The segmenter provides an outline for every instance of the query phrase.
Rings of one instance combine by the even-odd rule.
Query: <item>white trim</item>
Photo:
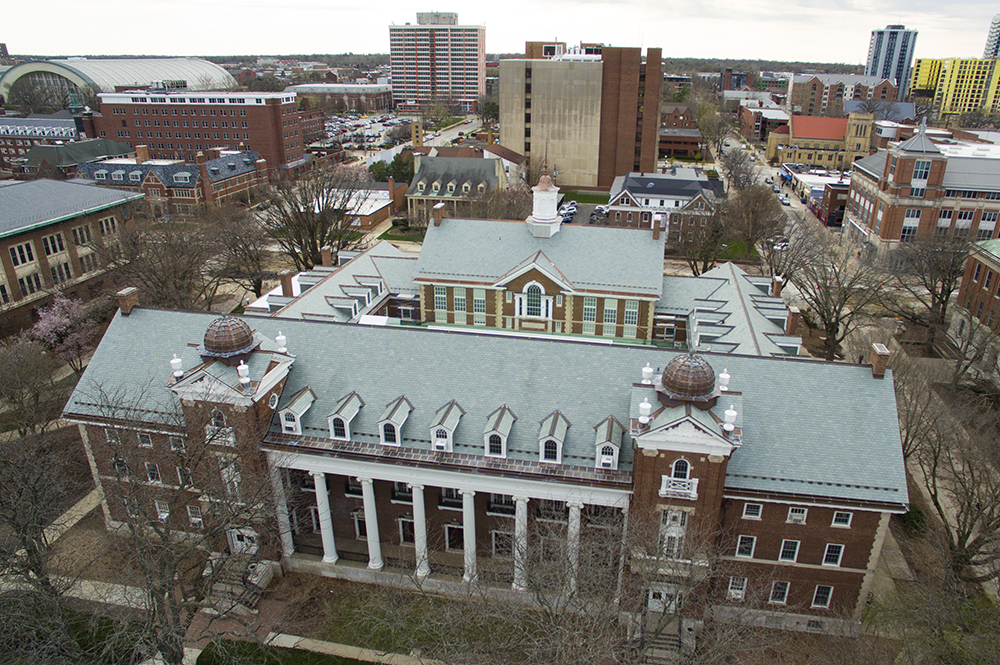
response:
[[[759,521],[762,519],[763,507],[763,503],[746,502],[744,504],[741,519],[746,519],[750,520]],[[747,515],[747,508],[750,506],[757,506],[759,510],[758,511],[758,515],[756,516]]]
[[[757,537],[750,535],[738,535],[735,551],[736,552],[734,556],[739,559],[753,559]],[[740,554],[741,541],[745,538],[748,538],[752,540],[749,554]]]
[[[868,512],[877,513],[888,512],[894,514],[904,514],[908,509],[898,510],[866,508],[841,504],[834,504],[812,503],[807,500],[801,500],[763,499],[756,497],[752,497],[724,494],[723,499],[735,500],[746,502],[758,502],[768,504],[776,504],[805,506],[817,508],[825,508],[840,509],[857,512]]]
[[[832,567],[840,567],[846,547],[842,544],[832,543],[827,543],[825,546],[823,555],[821,561],[821,566]],[[826,561],[829,552],[831,547],[840,547],[836,563],[830,563]]]
[[[831,527],[834,528],[847,529],[851,528],[851,526],[853,519],[853,511],[835,511],[831,519]],[[837,516],[845,514],[849,517],[846,524],[838,524],[836,521]]]
[[[807,525],[808,508],[800,506],[789,506],[786,518],[786,523],[802,525]],[[793,516],[793,511],[800,511],[801,509],[802,513],[801,516],[797,514]]]

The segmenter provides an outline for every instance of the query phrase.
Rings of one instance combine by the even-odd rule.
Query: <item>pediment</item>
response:
[[[171,390],[181,399],[199,402],[207,402],[249,406],[252,401],[250,396],[206,372],[199,372],[171,386]]]
[[[641,449],[664,451],[675,451],[729,456],[735,446],[720,433],[689,416],[684,416],[673,421],[658,425],[649,431],[635,437],[636,445]]]

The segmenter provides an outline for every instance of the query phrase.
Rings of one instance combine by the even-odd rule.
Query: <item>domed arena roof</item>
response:
[[[716,385],[716,375],[711,365],[701,356],[689,354],[675,357],[667,366],[662,375],[661,381],[662,387],[666,394],[673,399],[688,401],[705,401],[714,396]]]
[[[201,355],[218,358],[225,359],[249,353],[256,346],[252,330],[248,324],[238,318],[225,315],[212,321],[206,331]]]

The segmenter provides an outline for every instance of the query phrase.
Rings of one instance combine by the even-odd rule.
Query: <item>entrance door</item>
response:
[[[228,536],[229,544],[231,552],[235,555],[244,554],[256,554],[258,550],[257,535],[252,529],[234,529],[229,531]]]
[[[677,589],[675,585],[667,584],[651,584],[648,592],[647,607],[650,612],[673,614],[677,608]]]

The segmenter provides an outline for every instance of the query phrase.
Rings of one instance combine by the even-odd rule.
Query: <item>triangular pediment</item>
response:
[[[685,415],[674,420],[660,424],[656,424],[648,431],[635,437],[636,445],[641,449],[686,452],[728,456],[735,447],[731,441],[721,433],[721,428],[714,429],[689,415]]]
[[[204,371],[198,371],[171,386],[171,390],[181,399],[202,402],[222,403],[236,405],[249,405],[252,401],[250,396],[241,390]]]
[[[542,251],[537,251],[503,275],[493,286],[498,287],[506,286],[511,281],[533,270],[537,271],[561,287],[564,291],[574,291],[574,286]]]

